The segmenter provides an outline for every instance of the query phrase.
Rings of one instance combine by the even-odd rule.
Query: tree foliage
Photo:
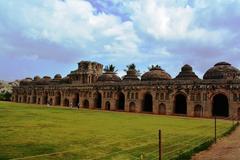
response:
[[[117,71],[115,66],[111,64],[107,66],[105,66],[104,71],[107,72],[112,72],[116,73]]]

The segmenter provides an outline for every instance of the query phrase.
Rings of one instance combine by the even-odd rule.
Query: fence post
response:
[[[162,143],[161,130],[159,130],[159,160],[162,160]]]

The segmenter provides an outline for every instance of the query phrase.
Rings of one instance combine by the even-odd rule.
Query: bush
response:
[[[11,99],[11,93],[7,92],[2,92],[4,93],[0,93],[0,100],[3,101],[10,101]]]

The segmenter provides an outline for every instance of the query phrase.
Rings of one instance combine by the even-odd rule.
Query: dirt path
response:
[[[220,140],[215,144],[211,146],[208,150],[201,152],[192,157],[192,160],[240,160],[240,126],[236,128],[236,129],[232,134]]]

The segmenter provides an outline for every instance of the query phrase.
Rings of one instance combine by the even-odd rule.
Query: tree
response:
[[[151,65],[151,66],[147,68],[150,70],[158,69],[162,70],[161,66],[157,65]]]
[[[116,70],[114,65],[110,64],[111,65],[105,66],[104,71],[107,72],[112,72],[116,73],[118,71]]]
[[[139,77],[141,75],[140,70],[138,70],[137,71],[136,66],[134,63],[130,64],[126,66],[128,68],[123,70],[126,72],[130,70],[134,70],[135,71],[137,76]]]

